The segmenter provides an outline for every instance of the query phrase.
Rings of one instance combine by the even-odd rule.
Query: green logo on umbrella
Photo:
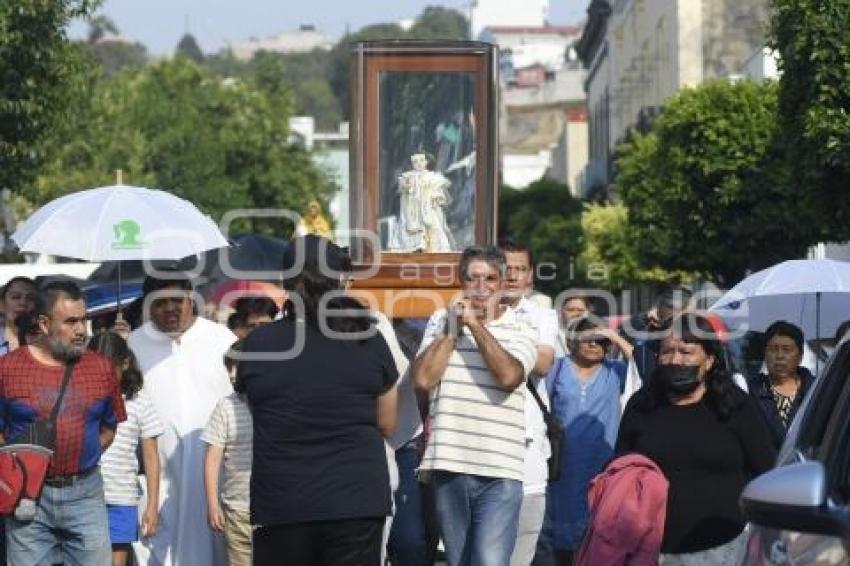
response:
[[[137,249],[147,246],[146,242],[140,241],[139,236],[141,229],[140,225],[136,221],[129,219],[124,219],[113,226],[115,240],[112,244],[112,249]]]

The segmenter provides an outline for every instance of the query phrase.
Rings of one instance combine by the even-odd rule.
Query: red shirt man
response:
[[[42,492],[38,500],[34,520],[28,521],[11,518],[6,519],[7,557],[9,564],[34,564],[51,563],[56,548],[69,563],[106,566],[111,563],[111,548],[102,483],[97,465],[103,450],[112,442],[118,422],[125,420],[126,416],[115,369],[105,357],[86,351],[86,309],[83,296],[75,283],[55,281],[43,289],[43,300],[37,308],[40,335],[34,344],[22,347],[0,359],[0,430],[4,439],[10,442],[27,441],[29,426],[37,420],[47,419],[58,397],[66,365],[75,362],[69,383],[57,415],[55,452]]]

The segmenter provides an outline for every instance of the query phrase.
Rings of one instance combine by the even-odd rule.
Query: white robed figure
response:
[[[161,467],[159,528],[155,536],[134,544],[137,563],[141,565],[225,565],[226,561],[223,540],[207,526],[206,500],[202,478],[204,446],[199,437],[218,400],[232,392],[232,386],[223,363],[223,356],[237,338],[225,327],[197,316],[193,312],[190,288],[180,288],[182,281],[167,281],[167,285],[154,289],[170,296],[151,301],[151,319],[131,334],[127,342],[137,358],[144,377],[144,389],[165,425],[165,432],[158,440]],[[145,295],[152,293],[146,280]]]
[[[401,174],[398,179],[401,206],[397,228],[390,245],[390,249],[410,251],[440,252],[451,251],[454,247],[451,234],[446,222],[445,209],[450,203],[451,199],[447,189],[452,184],[444,175],[427,169],[428,157],[421,152],[411,156],[412,169]]]

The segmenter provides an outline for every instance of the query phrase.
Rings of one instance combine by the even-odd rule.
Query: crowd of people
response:
[[[352,267],[346,250],[309,234],[287,249],[282,269],[301,268],[282,283],[287,296],[282,307],[265,297],[242,297],[225,325],[202,316],[190,278],[177,270],[144,279],[143,320],[88,335],[85,298],[74,282],[54,281],[41,288],[22,276],[10,280],[0,293],[5,329],[0,348],[0,430],[4,444],[29,442],[57,405],[52,459],[32,518],[5,517],[5,549],[7,564],[154,565],[433,565],[441,541],[448,565],[522,566],[617,563],[738,564],[744,555],[747,535],[737,501],[746,482],[770,468],[787,429],[816,377],[801,366],[806,339],[795,325],[779,320],[766,331],[763,371],[737,378],[716,320],[691,308],[683,291],[661,293],[654,307],[619,330],[594,314],[592,300],[575,294],[558,304],[533,289],[534,264],[530,249],[514,242],[464,249],[457,268],[463,293],[427,320],[391,320],[367,309],[348,292]],[[614,521],[629,521],[629,528],[605,529]]]

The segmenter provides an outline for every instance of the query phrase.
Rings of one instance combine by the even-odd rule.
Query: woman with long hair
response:
[[[238,366],[238,379],[253,412],[254,438],[250,503],[255,565],[297,564],[374,566],[381,561],[382,530],[391,506],[388,469],[383,439],[391,435],[396,420],[396,366],[386,342],[376,330],[373,316],[355,300],[344,294],[351,263],[345,251],[327,240],[310,235],[293,239],[284,256],[286,300],[283,319],[257,328],[245,340]]]
[[[34,313],[37,296],[37,288],[35,283],[32,279],[22,276],[16,276],[9,280],[0,290],[0,304],[2,308],[3,326],[4,330],[2,340],[0,340],[0,355],[13,351],[20,345],[20,329],[16,323],[18,317],[25,317]]]
[[[163,433],[163,426],[152,404],[142,390],[143,378],[134,355],[123,338],[113,331],[105,331],[94,335],[88,345],[88,349],[97,352],[111,360],[116,370],[127,413],[127,420],[119,424],[113,442],[101,457],[101,472],[103,476],[104,494],[107,505],[110,534],[113,551],[113,566],[123,566],[128,564],[131,551],[131,544],[139,539],[138,506],[141,494],[138,484],[138,468],[137,447],[140,443],[147,490],[147,504],[141,520],[141,537],[152,536],[156,531],[158,523],[158,512],[160,465],[157,447],[157,437]]]
[[[738,499],[746,482],[774,466],[775,454],[768,431],[754,403],[732,380],[721,341],[707,318],[694,312],[678,316],[661,342],[657,366],[646,383],[630,400],[623,415],[617,441],[617,454],[635,452],[647,456],[659,466],[669,481],[669,487],[660,563],[665,565],[738,564],[745,550],[744,521],[738,506]]]

